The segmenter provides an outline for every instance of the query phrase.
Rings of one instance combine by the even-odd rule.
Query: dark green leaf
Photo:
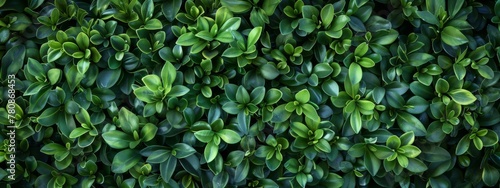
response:
[[[243,13],[248,11],[251,9],[252,5],[250,2],[243,0],[221,0],[221,4],[225,7],[226,7],[231,11],[235,13]]]
[[[332,23],[334,16],[334,8],[332,4],[327,4],[327,5],[323,7],[320,14],[322,22],[322,24],[324,28],[328,27]]]
[[[498,143],[498,136],[496,132],[489,130],[488,131],[486,134],[486,135],[480,137],[485,147],[488,147],[493,146]]]
[[[223,141],[229,144],[234,144],[238,143],[241,139],[240,135],[236,132],[232,130],[228,129],[223,129],[216,133]]]
[[[350,120],[350,124],[355,133],[359,133],[362,127],[362,121],[360,112],[357,110],[355,110],[352,114],[351,112]]]
[[[462,155],[466,152],[468,151],[470,144],[470,138],[469,140],[468,136],[463,136],[465,137],[462,137],[456,147],[456,149],[455,154],[458,155]]]
[[[404,132],[408,132],[413,131],[416,137],[417,136],[425,136],[427,133],[425,128],[421,122],[417,118],[410,114],[403,112],[399,113],[398,112],[397,122],[399,126]]]
[[[452,1],[448,2],[448,8],[447,6],[449,13],[450,17],[454,17],[461,9],[462,6],[464,2],[464,0],[455,0],[457,1]]]
[[[322,89],[327,95],[335,97],[339,95],[339,85],[333,80],[326,80],[322,85]]]
[[[116,70],[111,69],[107,69],[105,70],[100,72],[98,76],[97,77],[97,86],[103,88],[110,88],[116,84],[120,78],[121,76],[122,71],[119,69],[114,69]]]
[[[169,159],[171,155],[171,151],[163,149],[158,149],[154,151],[148,156],[148,157],[146,162],[154,164],[161,163],[162,163],[168,159]]]
[[[172,155],[179,159],[185,158],[190,156],[197,152],[196,151],[192,146],[191,146],[187,144],[183,143],[178,143],[173,146],[173,150],[171,151],[175,151],[175,156],[173,153]]]
[[[262,7],[266,15],[266,16],[270,16],[274,14],[278,5],[280,4],[282,0],[264,0]]]
[[[382,45],[387,45],[391,44],[397,39],[399,35],[398,31],[394,30],[395,29],[392,29],[388,30],[383,30],[379,31],[375,34],[374,35],[371,41],[373,43],[379,44]],[[372,46],[369,47],[373,48]]]
[[[265,64],[260,67],[260,72],[265,79],[272,80],[278,77],[280,74],[279,70],[274,66],[271,64]]]
[[[163,15],[166,17],[169,22],[172,22],[175,18],[176,15],[180,9],[182,5],[183,0],[174,0],[170,1],[167,1],[163,3],[161,8],[162,8]]]
[[[413,53],[409,55],[408,56],[408,57],[410,65],[417,67],[422,65],[436,58],[433,56],[427,53]]]
[[[167,96],[170,97],[179,97],[183,96],[189,92],[191,90],[187,87],[182,85],[176,85],[171,88],[170,92],[168,92]]]
[[[105,142],[111,147],[117,149],[122,149],[127,148],[129,147],[129,143],[133,141],[133,138],[127,134],[123,132],[115,130],[111,130],[113,131],[109,131],[102,134],[102,136]]]
[[[171,63],[167,61],[164,65],[161,71],[161,78],[163,82],[163,88],[168,91],[172,86],[172,85],[175,80],[177,74],[176,69]]]
[[[372,152],[366,152],[364,156],[364,165],[370,174],[373,176],[379,171],[381,165],[381,161],[377,158],[376,157]]]
[[[465,43],[469,42],[466,36],[459,30],[454,27],[450,26],[446,26],[442,31],[441,34],[441,38],[443,41],[445,43],[451,46],[458,46]]]
[[[421,161],[419,159],[409,158],[408,161],[408,166],[406,168],[410,171],[416,173],[420,173],[424,172],[428,169],[426,165]]]
[[[71,132],[69,136],[69,138],[77,138],[90,131],[88,130],[80,127],[78,128],[77,128],[72,131]]]
[[[356,63],[351,63],[351,65],[349,67],[349,77],[352,85],[359,83],[361,81],[362,77],[362,69],[360,65]]]
[[[275,108],[273,112],[273,116],[271,121],[277,123],[281,123],[287,121],[285,120],[290,120],[288,119],[292,113],[285,110],[285,105],[281,105],[276,108]]]
[[[228,31],[237,30],[239,27],[241,23],[241,18],[239,17],[231,17],[233,18],[229,18],[222,26],[220,26],[219,30],[220,32],[224,32]]]
[[[157,126],[151,123],[148,123],[143,126],[140,133],[140,136],[143,142],[147,142],[151,140],[156,136],[156,131],[157,133],[158,128]]]
[[[212,183],[213,187],[226,187],[227,184],[229,180],[229,176],[227,172],[222,172],[224,173],[219,173],[212,179]]]
[[[111,168],[112,172],[117,173],[124,173],[137,164],[141,159],[139,152],[131,149],[127,149],[119,152],[114,156]]]
[[[251,47],[249,46],[255,45],[259,39],[262,32],[262,27],[256,27],[252,29],[248,35],[247,45],[247,49]]]
[[[500,173],[497,168],[494,167],[488,164],[484,167],[484,168],[482,172],[482,179],[484,183],[488,186],[492,186],[496,185],[498,181],[500,178]]]
[[[333,72],[333,68],[327,63],[319,63],[321,64],[317,64],[313,69],[313,73],[317,75],[320,78],[324,78],[328,76]]]
[[[84,74],[83,74],[78,71],[76,66],[71,66],[71,68],[65,73],[66,79],[71,90],[73,90],[79,85],[81,81],[84,77]],[[109,79],[111,79],[110,77]]]
[[[297,93],[296,92],[295,98],[296,100],[302,104],[303,104],[307,103],[310,99],[310,94],[308,90],[306,89],[304,89],[302,90]]]
[[[429,106],[429,102],[423,98],[419,96],[414,96],[409,99],[408,100],[406,104],[408,106],[412,106],[405,110],[412,114],[420,114],[426,111]]]
[[[119,112],[119,116],[120,128],[122,129],[127,133],[131,134],[135,131],[138,131],[139,127],[139,120],[137,116],[133,113],[129,111],[129,110],[125,108],[121,108]]]
[[[435,87],[436,92],[441,93],[439,94],[444,94],[448,92],[449,88],[450,87],[448,82],[445,80],[441,78],[437,80]]]
[[[207,162],[211,162],[217,157],[219,148],[213,141],[211,141],[205,146],[204,155],[205,159]]]
[[[141,13],[142,17],[146,18],[147,19],[151,18],[153,16],[154,6],[153,1],[151,0],[145,0],[142,5],[141,8]]]
[[[249,161],[247,160],[245,160],[236,167],[234,180],[236,181],[234,182],[239,182],[244,180],[248,175],[250,167]]]
[[[241,49],[233,47],[227,49],[223,52],[222,56],[232,58],[238,57],[242,55],[243,53],[243,51]]]
[[[169,157],[167,160],[161,163],[160,164],[160,172],[162,179],[166,182],[168,182],[171,178],[175,171],[177,164],[177,159],[173,157]]]
[[[426,22],[437,26],[438,24],[439,26],[439,22],[437,17],[430,12],[428,11],[416,11],[416,13],[422,20]]]
[[[39,93],[42,89],[46,89],[45,90],[49,88],[48,84],[44,82],[36,82],[28,86],[28,88],[26,90],[23,95],[26,96],[30,96]]]
[[[178,45],[185,46],[191,46],[193,45],[200,40],[193,33],[189,32],[182,35],[176,40],[176,44]]]
[[[44,126],[50,126],[56,124],[58,121],[59,116],[60,108],[53,107],[45,109],[37,118],[38,123],[39,123]]]
[[[445,149],[441,147],[432,145],[427,147],[422,147],[422,152],[420,156],[421,159],[425,161],[433,163],[436,162],[440,162],[447,161],[451,159],[451,156],[449,152]]]
[[[396,149],[400,147],[401,145],[401,141],[397,136],[393,135],[391,136],[387,139],[386,145],[390,148],[395,149]]]
[[[59,153],[63,153],[67,151],[68,151],[67,148],[64,147],[59,144],[55,143],[48,143],[42,147],[40,151],[45,154],[49,155],[53,155]]]
[[[454,101],[459,104],[464,105],[468,105],[474,103],[477,99],[470,91],[463,89],[457,89],[453,90],[448,93],[453,100]]]
[[[162,25],[161,21],[157,19],[152,19],[150,20],[149,20],[145,23],[144,28],[148,30],[157,30],[162,29],[163,26]]]
[[[265,96],[265,102],[268,104],[273,104],[278,102],[281,98],[283,94],[282,93],[280,90],[274,88],[270,88],[272,89],[268,90]]]
[[[248,92],[243,86],[239,86],[236,92],[236,101],[241,104],[246,104],[250,102],[250,96]]]
[[[300,19],[299,24],[300,22],[299,27],[299,29],[305,32],[309,33],[313,32],[316,28],[317,25],[316,24],[312,19],[305,18],[301,18],[303,19]]]
[[[234,39],[234,38],[230,31],[224,31],[226,32],[222,32],[218,34],[215,38],[217,40],[223,43],[229,43],[235,40]]]
[[[42,110],[46,105],[49,98],[50,90],[47,88],[43,88],[37,93],[31,96],[30,95],[28,110],[29,113],[36,113]]]
[[[483,77],[487,79],[491,79],[493,78],[495,74],[491,67],[484,65],[479,65],[477,71],[478,69],[478,73]]]
[[[201,130],[194,133],[194,134],[196,138],[202,142],[207,143],[211,141],[212,141],[213,138],[215,134],[213,131],[209,130]]]

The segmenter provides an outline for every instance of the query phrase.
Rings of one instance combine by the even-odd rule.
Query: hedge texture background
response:
[[[500,1],[448,0],[80,0],[0,0],[0,139],[3,143],[0,147],[0,187],[329,187],[498,187],[500,162],[498,138],[500,131],[499,97],[500,87],[498,69],[500,53]],[[15,177],[9,170],[10,154],[15,154]],[[17,132],[11,140],[11,130]],[[10,149],[15,141],[15,153]]]

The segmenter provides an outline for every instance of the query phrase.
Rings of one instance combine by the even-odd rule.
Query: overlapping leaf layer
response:
[[[20,1],[0,0],[0,139],[3,143],[0,147],[0,187],[329,187],[470,187],[497,186],[500,178],[500,151],[498,141],[500,130],[500,76],[498,67],[500,59],[500,1],[458,0],[135,0],[30,0]],[[15,154],[15,175],[8,171],[11,154]],[[9,124],[15,126],[15,138],[11,140]],[[16,150],[10,150],[12,142]]]

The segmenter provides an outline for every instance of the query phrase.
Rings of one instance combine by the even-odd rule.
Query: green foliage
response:
[[[500,80],[498,64],[500,60],[500,1],[454,0],[339,0],[335,1],[303,0],[72,0],[42,0],[12,1],[0,0],[0,139],[3,143],[0,147],[0,187],[342,187],[498,187],[500,178],[499,119]],[[11,154],[16,154],[15,176],[9,171]],[[15,139],[8,133],[15,127]],[[15,153],[10,145],[15,141]]]

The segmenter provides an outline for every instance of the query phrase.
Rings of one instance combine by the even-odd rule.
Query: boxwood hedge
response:
[[[114,0],[0,0],[0,129],[0,163],[0,187],[291,187],[466,187],[499,186],[500,151],[498,141],[500,130],[499,98],[500,88],[498,69],[500,58],[500,1],[448,0]]]

